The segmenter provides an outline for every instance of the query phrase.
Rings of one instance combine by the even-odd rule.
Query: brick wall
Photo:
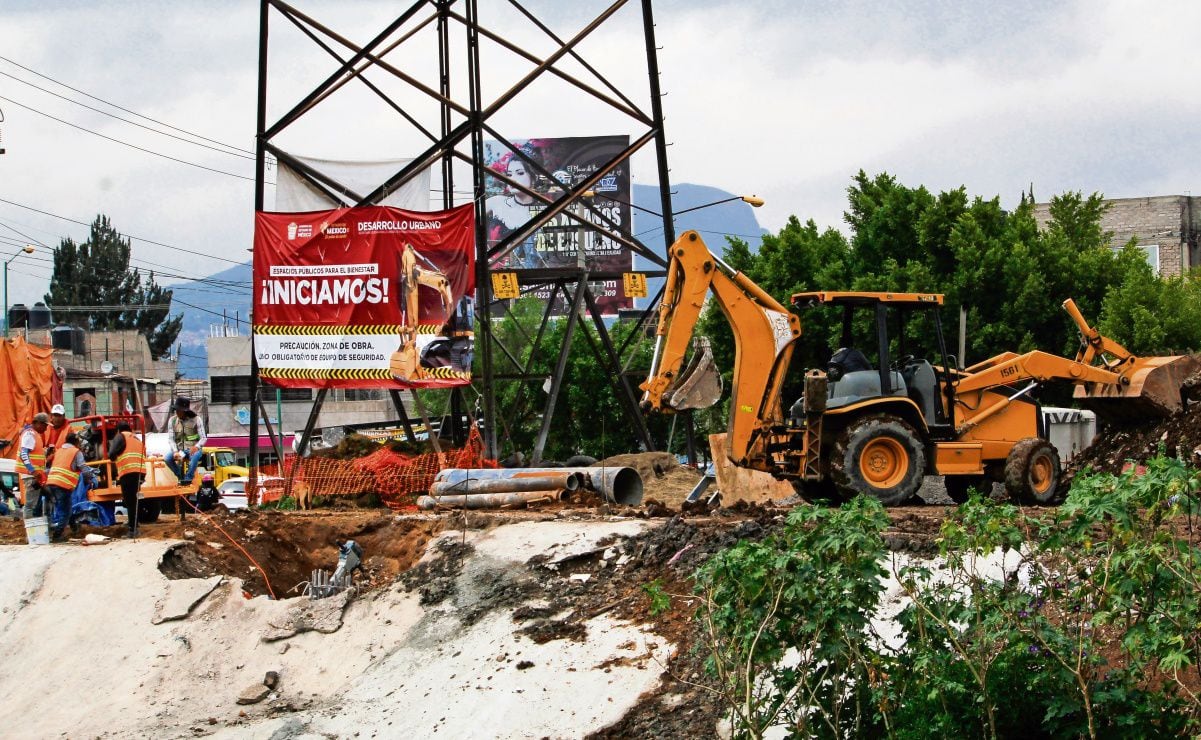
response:
[[[1121,246],[1134,237],[1140,246],[1155,246],[1158,250],[1160,275],[1177,275],[1187,268],[1201,265],[1201,246],[1197,240],[1201,229],[1201,198],[1180,195],[1106,200],[1110,207],[1102,219],[1102,229],[1112,233],[1111,247]],[[1049,204],[1036,204],[1035,214],[1041,228],[1049,219]]]

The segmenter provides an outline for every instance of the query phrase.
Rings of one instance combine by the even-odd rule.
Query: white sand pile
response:
[[[510,607],[488,611],[470,626],[460,622],[460,608],[493,577],[542,552],[557,558],[594,549],[599,539],[612,534],[633,535],[646,524],[631,522],[547,522],[468,532],[464,540],[475,548],[457,578],[457,598],[426,609],[417,596],[393,585],[343,605],[344,599],[245,599],[237,579],[167,580],[156,567],[169,542],[113,542],[102,546],[0,547],[0,693],[14,710],[6,721],[5,735],[19,737],[308,737],[337,736],[559,737],[583,735],[618,720],[644,692],[654,688],[674,647],[640,627],[597,617],[588,624],[587,641],[556,640],[539,645],[516,633]],[[279,675],[274,689],[261,687],[269,671]],[[265,699],[239,706],[239,695]],[[539,606],[547,602],[535,593],[526,602]]]

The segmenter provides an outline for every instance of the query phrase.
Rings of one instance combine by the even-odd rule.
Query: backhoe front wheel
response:
[[[900,505],[916,495],[922,483],[926,462],[924,446],[911,426],[899,418],[886,415],[878,415],[864,418],[850,425],[836,440],[830,460],[831,476],[836,486],[849,497],[861,493],[873,496],[887,506]]]
[[[1050,505],[1060,502],[1059,489],[1061,470],[1059,457],[1055,447],[1045,440],[1034,437],[1022,439],[1014,445],[1006,461],[1004,478],[1007,491],[1013,498],[1022,503]]]

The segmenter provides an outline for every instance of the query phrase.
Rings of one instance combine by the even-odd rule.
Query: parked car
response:
[[[217,491],[221,494],[220,503],[232,510],[247,507],[247,499],[246,490],[249,479],[248,475],[228,479],[219,486]],[[258,476],[258,500],[262,501],[266,492],[270,489],[281,488],[284,484],[284,479],[277,476]]]

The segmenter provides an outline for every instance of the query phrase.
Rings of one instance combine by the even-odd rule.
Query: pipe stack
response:
[[[451,469],[440,470],[430,490],[431,498],[444,498],[448,495],[479,495],[541,491],[572,491],[582,488],[600,493],[611,503],[632,506],[640,505],[643,495],[643,482],[636,469],[628,467],[589,467],[585,468]]]

